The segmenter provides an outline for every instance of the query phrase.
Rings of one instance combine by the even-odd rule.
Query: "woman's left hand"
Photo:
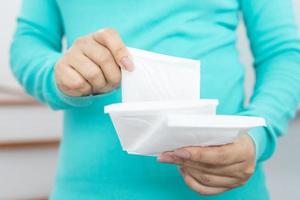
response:
[[[218,194],[245,184],[250,177],[254,173],[255,167],[255,147],[251,138],[245,133],[232,143],[227,145],[208,147],[186,147],[173,151],[164,153],[159,156],[158,161],[167,163],[176,164],[180,166],[181,173],[186,183],[190,188],[203,195],[213,195]]]

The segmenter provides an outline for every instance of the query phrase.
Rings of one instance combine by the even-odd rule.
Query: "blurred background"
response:
[[[48,108],[39,104],[24,93],[12,75],[9,68],[9,47],[11,39],[15,26],[15,20],[22,0],[0,1],[0,11],[1,15],[0,20],[0,90],[0,200],[21,199],[47,199],[52,187],[54,179],[58,153],[59,141],[62,129],[62,113],[52,111]],[[279,144],[276,154],[266,164],[267,180],[271,195],[273,200],[292,199],[300,199],[300,175],[299,171],[300,167],[300,157],[297,153],[300,140],[300,116],[290,123],[288,135],[279,139]],[[238,32],[239,41],[238,46],[241,52],[241,59],[245,63],[247,72],[246,91],[248,97],[250,96],[253,85],[253,72],[251,67],[252,59],[245,33],[243,23],[241,23]],[[300,26],[300,0],[294,0],[294,5],[298,22]]]

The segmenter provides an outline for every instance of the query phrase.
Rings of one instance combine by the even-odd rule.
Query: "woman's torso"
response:
[[[244,69],[239,60],[239,56],[236,47],[236,30],[239,20],[239,3],[235,0],[222,1],[214,0],[166,0],[162,1],[138,0],[121,1],[117,0],[106,1],[92,0],[57,0],[57,4],[60,10],[68,47],[79,37],[106,27],[114,28],[119,32],[127,46],[149,50],[165,54],[201,60],[201,98],[217,98],[221,102],[217,113],[236,113],[243,107],[244,97]],[[103,106],[109,104],[121,101],[120,89],[110,94],[103,96],[95,96],[95,101],[91,106],[69,110],[65,112],[64,134],[61,148],[56,187],[53,194],[53,198],[72,197],[87,199],[92,198],[109,199],[206,199],[191,191],[185,186],[175,166],[157,163],[155,158],[129,155],[123,152],[109,117],[103,113]],[[261,169],[246,186],[217,197],[206,197],[210,199],[243,199],[255,190],[262,189],[262,195],[266,195]]]

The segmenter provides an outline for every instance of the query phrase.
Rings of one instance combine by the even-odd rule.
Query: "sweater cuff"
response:
[[[266,150],[267,140],[267,135],[263,127],[258,127],[250,130],[248,134],[252,139],[255,145],[256,155],[256,160],[258,161],[259,159],[265,151]]]
[[[270,133],[270,129],[269,131],[268,128],[264,127],[256,127],[258,128],[254,128],[249,131],[248,134],[252,139],[255,145],[256,153],[256,161],[262,161],[267,159],[272,155],[275,150],[276,146],[276,138],[274,138],[273,134]]]

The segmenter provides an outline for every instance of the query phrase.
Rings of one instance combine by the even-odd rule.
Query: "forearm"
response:
[[[252,97],[249,106],[241,113],[244,115],[251,115],[265,117],[267,124],[267,128],[260,128],[250,131],[250,135],[256,144],[257,156],[257,160],[265,160],[269,158],[275,150],[276,144],[276,138],[286,133],[288,123],[294,116],[300,101],[300,50],[296,48],[292,48],[282,53],[280,53],[265,63],[261,63],[261,65],[256,67],[256,83]]]
[[[66,109],[71,108],[74,106],[85,106],[91,103],[91,98],[86,97],[78,98],[72,98],[62,94],[58,89],[54,77],[54,68],[57,61],[62,55],[61,39],[63,35],[63,31],[61,25],[60,18],[58,14],[55,2],[52,0],[39,1],[35,0],[27,0],[23,2],[20,17],[18,18],[17,29],[11,46],[10,55],[11,68],[14,74],[20,83],[30,95],[31,95],[41,102],[49,105],[55,109]]]
[[[255,60],[254,67],[256,78],[254,91],[249,106],[241,113],[245,115],[252,115],[264,117],[267,123],[267,127],[253,130],[250,133],[257,147],[257,160],[265,160],[271,156],[274,151],[276,144],[276,138],[285,133],[289,122],[295,114],[298,105],[300,101],[300,41],[299,34],[293,11],[292,0],[275,0],[271,2],[267,0],[255,0],[251,1],[245,0],[240,0],[241,8],[246,26],[252,52]]]

